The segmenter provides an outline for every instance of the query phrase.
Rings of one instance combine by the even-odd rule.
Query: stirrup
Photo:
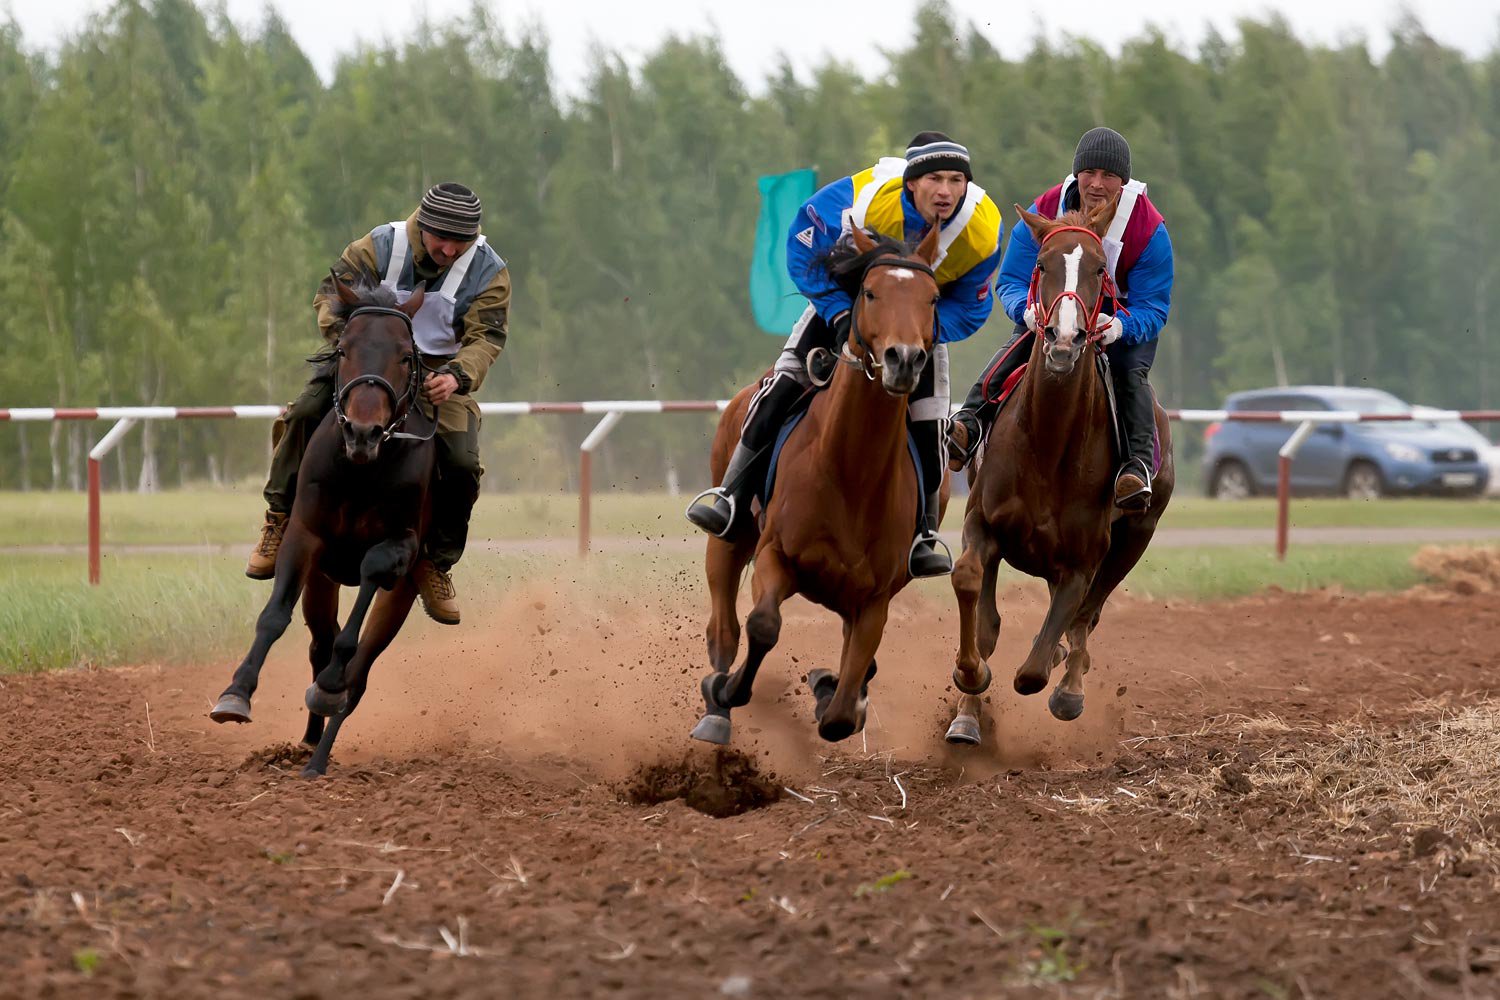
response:
[[[967,442],[962,448],[956,448],[951,429],[947,436],[947,453],[948,461],[960,461],[960,470],[967,467],[972,463],[984,436],[984,429],[979,418],[970,411],[958,411],[970,413],[974,418],[975,429],[971,429],[967,422],[956,419],[956,415],[950,419],[950,424],[964,427]]]
[[[1126,472],[1138,470],[1143,484],[1142,488],[1124,497],[1116,496],[1114,502],[1117,507],[1126,510],[1134,510],[1149,509],[1153,493],[1152,486],[1153,480],[1148,464],[1132,455],[1121,467],[1116,476],[1115,483],[1117,487],[1120,479]],[[1144,505],[1136,503],[1144,498]]]
[[[935,550],[939,545],[947,557],[950,567],[949,574],[953,564],[953,559],[950,548],[935,531],[923,531],[914,538],[908,552],[908,574],[914,577],[918,576],[913,571],[913,562],[917,547],[925,542],[930,542]],[[926,574],[929,576],[949,575],[947,574]]]
[[[725,501],[729,506],[730,511],[726,526],[722,532],[710,533],[713,537],[726,538],[733,529],[737,518],[737,501],[733,493],[726,491],[722,486],[707,488],[694,497],[684,511],[684,515],[695,527],[699,526],[688,517],[692,509],[705,497],[714,496]]]

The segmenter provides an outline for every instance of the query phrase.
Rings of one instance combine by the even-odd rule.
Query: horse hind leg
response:
[[[353,679],[350,684],[347,705],[341,712],[328,720],[312,756],[302,771],[302,777],[319,777],[326,773],[333,745],[342,726],[360,702],[366,690],[370,671],[374,662],[389,646],[407,619],[417,593],[414,582],[408,577],[398,582],[393,590],[380,592],[374,602],[349,669]],[[322,716],[316,716],[321,723]]]
[[[713,693],[730,671],[739,648],[740,628],[736,607],[742,573],[754,550],[754,539],[730,541],[709,538],[705,563],[711,601],[711,612],[706,634],[711,673],[704,677],[700,687],[705,703],[705,713],[691,733],[692,738],[717,745],[728,745],[731,735],[730,710],[718,704]]]
[[[305,693],[305,703],[311,712],[329,717],[339,714],[347,705],[349,687],[356,675],[355,661],[360,647],[360,634],[380,580],[391,580],[397,587],[406,583],[418,548],[416,532],[408,532],[402,536],[374,545],[361,560],[361,582],[358,595],[347,620],[334,642],[332,661],[317,675]]]
[[[868,703],[868,685],[875,672],[875,657],[888,616],[889,598],[884,597],[874,604],[865,607],[852,619],[847,627],[838,680],[832,695],[824,702],[820,697],[818,728],[819,736],[830,743],[840,741],[864,728]]]

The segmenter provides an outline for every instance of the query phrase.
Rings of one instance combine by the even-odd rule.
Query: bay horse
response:
[[[843,645],[837,677],[826,670],[812,670],[807,679],[815,698],[819,735],[835,742],[863,729],[870,680],[892,597],[908,583],[907,556],[919,509],[920,486],[908,447],[908,401],[933,353],[936,329],[938,227],[934,226],[914,251],[894,239],[874,239],[857,227],[831,251],[823,266],[853,297],[851,330],[830,385],[814,397],[803,419],[787,437],[778,460],[776,483],[759,528],[745,516],[727,538],[708,537],[705,564],[712,605],[706,640],[712,671],[700,684],[707,711],[691,734],[698,740],[723,745],[731,739],[730,710],[748,704],[758,668],[779,639],[782,603],[799,593],[843,618]],[[756,385],[737,393],[719,421],[711,458],[714,483],[720,484]],[[747,617],[748,652],[740,669],[729,672],[738,652],[740,629],[736,605],[743,570],[754,559],[754,607]],[[941,502],[947,499],[946,469]]]
[[[433,439],[401,431],[417,406],[423,369],[410,325],[425,296],[421,287],[403,304],[381,286],[353,288],[334,277],[338,313],[346,325],[336,345],[312,360],[333,374],[333,407],[312,435],[299,469],[295,499],[277,560],[272,594],[257,621],[253,645],[209,715],[215,722],[251,722],[250,703],[269,648],[288,628],[298,597],[312,638],[309,653],[314,679],[304,695],[309,714],[303,742],[315,751],[301,774],[312,778],[325,774],[336,733],[364,696],[371,664],[385,650],[404,624],[418,590],[410,574],[429,523],[429,487],[436,459]],[[337,621],[340,585],[358,587],[358,594],[342,630]]]
[[[1054,667],[1066,660],[1066,669],[1049,700],[1050,713],[1062,721],[1076,720],[1084,708],[1084,677],[1091,663],[1086,640],[1098,623],[1104,603],[1144,553],[1171,498],[1175,479],[1168,420],[1159,403],[1153,406],[1162,459],[1149,510],[1128,513],[1114,507],[1113,485],[1116,466],[1107,379],[1097,366],[1095,352],[1104,353],[1093,328],[1103,305],[1114,294],[1101,241],[1115,208],[1111,202],[1088,216],[1073,211],[1054,221],[1016,207],[1038,242],[1039,252],[1028,304],[1035,309],[1038,330],[1024,375],[997,418],[972,481],[963,527],[963,550],[951,577],[959,608],[959,641],[953,680],[961,694],[948,741],[972,745],[980,742],[980,699],[992,680],[987,660],[996,647],[1001,621],[996,601],[996,578],[1001,560],[1048,583],[1051,604],[1030,651],[1014,676],[1014,689],[1025,696],[1044,689]]]

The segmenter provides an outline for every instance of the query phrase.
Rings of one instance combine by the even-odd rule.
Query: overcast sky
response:
[[[552,41],[554,68],[563,91],[576,93],[587,68],[591,48],[600,43],[635,61],[668,34],[718,33],[736,74],[755,90],[784,51],[801,74],[831,53],[871,74],[885,65],[879,49],[902,47],[917,0],[673,0],[669,3],[620,0],[487,0],[503,24],[539,23]],[[973,22],[1007,57],[1021,55],[1039,32],[1055,40],[1068,33],[1093,39],[1112,51],[1153,23],[1182,45],[1194,46],[1211,26],[1231,34],[1236,18],[1280,12],[1304,39],[1333,44],[1352,38],[1366,38],[1377,53],[1384,52],[1387,33],[1404,8],[1417,10],[1424,26],[1437,40],[1476,56],[1490,51],[1500,35],[1500,0],[1423,0],[1415,4],[1376,0],[1074,0],[1062,3],[1031,0],[949,0],[960,22]],[[275,7],[326,80],[339,55],[363,43],[398,38],[415,11],[436,22],[465,15],[472,0],[224,0],[231,17],[240,24],[255,24],[266,7]],[[103,0],[0,0],[0,11],[8,5],[30,47],[52,47],[109,5]]]

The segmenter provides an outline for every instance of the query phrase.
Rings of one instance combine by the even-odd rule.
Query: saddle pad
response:
[[[776,439],[771,454],[765,483],[759,497],[762,511],[768,507],[773,491],[779,463],[779,456],[791,434],[807,414],[809,407],[802,407],[785,422]],[[924,471],[919,450],[908,425],[906,437],[909,454],[913,462],[918,488],[919,518],[924,518],[926,513],[925,507],[926,497],[922,488]]]

